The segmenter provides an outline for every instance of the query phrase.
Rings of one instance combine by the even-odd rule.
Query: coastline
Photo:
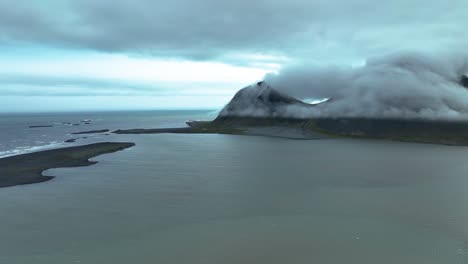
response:
[[[106,142],[98,143],[80,146],[61,148],[11,156],[0,159],[0,188],[28,184],[39,183],[53,179],[55,177],[42,175],[44,171],[49,169],[56,168],[75,167],[88,166],[98,163],[89,161],[89,159],[100,155],[117,152],[134,146],[134,143]]]
[[[271,137],[300,140],[311,140],[328,139],[334,137],[322,133],[310,130],[305,130],[299,127],[277,126],[274,125],[270,126],[255,126],[229,127],[225,128],[208,126],[204,127],[195,127],[173,128],[142,129],[117,130],[112,133],[117,134],[191,134],[223,134],[234,135],[257,136]]]
[[[231,117],[229,118],[218,118],[212,121],[189,121],[186,127],[146,129],[134,129],[116,130],[111,132],[107,129],[103,130],[94,130],[79,132],[72,134],[87,134],[100,133],[104,131],[116,134],[162,134],[166,133],[183,134],[220,134],[273,137],[300,140],[315,140],[339,138],[360,139],[368,139],[459,146],[468,146],[468,123],[462,122],[445,122],[426,120],[403,120],[354,118],[304,119],[280,119]],[[0,188],[18,185],[44,182],[54,177],[41,175],[44,171],[51,168],[88,166],[94,164],[89,159],[103,154],[116,152],[134,146],[134,143],[117,143],[104,142],[80,146],[60,148],[0,158]],[[70,143],[77,139],[69,139]]]
[[[161,134],[165,133],[180,134],[219,134],[272,137],[301,140],[314,140],[336,138],[337,135],[328,134],[321,131],[309,128],[304,125],[305,120],[296,120],[256,118],[239,118],[219,119],[219,118],[212,121],[186,121],[187,127],[171,128],[139,129],[121,129],[111,132],[115,134]]]
[[[191,121],[187,122],[188,127],[176,128],[138,129],[118,130],[111,132],[117,134],[150,134],[171,133],[194,134],[225,134],[274,137],[292,139],[315,140],[337,138],[362,139],[371,139],[414,143],[448,145],[453,146],[468,146],[468,121],[444,120],[404,119],[345,118],[319,118],[305,119],[281,118],[235,117],[219,117],[212,121]]]

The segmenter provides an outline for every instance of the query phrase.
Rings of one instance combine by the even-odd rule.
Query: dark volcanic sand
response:
[[[274,118],[228,117],[222,117],[209,122],[191,121],[187,123],[190,127],[178,128],[140,129],[120,130],[115,131],[116,134],[148,134],[169,133],[232,134],[276,137],[292,139],[316,139],[339,138],[377,139],[406,142],[460,146],[468,146],[468,122],[464,121],[448,120],[399,119],[348,118],[322,118],[308,119]]]
[[[95,130],[85,131],[73,133],[71,133],[75,135],[86,134],[102,133],[110,132],[110,130],[108,129],[104,129],[102,130]]]
[[[37,183],[46,181],[55,178],[50,176],[43,176],[42,172],[48,169],[63,167],[70,167],[89,166],[95,164],[96,162],[89,161],[89,159],[103,154],[116,152],[134,146],[134,143],[112,143],[106,142],[80,146],[49,150],[26,154],[19,155],[0,159],[0,187],[8,187],[17,185]]]
[[[185,127],[181,128],[166,128],[146,129],[138,129],[118,130],[117,130],[112,133],[119,134],[153,134],[172,133],[188,133],[186,134],[194,133],[206,133],[205,131],[201,130],[196,130],[190,127]]]

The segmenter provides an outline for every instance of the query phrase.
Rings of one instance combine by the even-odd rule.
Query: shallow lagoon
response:
[[[468,148],[378,141],[350,140],[293,140],[274,138],[220,135],[185,135],[163,134],[159,135],[111,136],[113,140],[134,141],[138,146],[124,151],[95,158],[99,163],[91,167],[48,170],[46,174],[58,177],[40,184],[0,189],[0,235],[0,263],[169,263],[459,263],[468,263]]]

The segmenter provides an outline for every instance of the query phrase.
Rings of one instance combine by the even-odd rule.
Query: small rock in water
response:
[[[72,143],[76,142],[76,139],[69,139],[64,141],[66,143]]]

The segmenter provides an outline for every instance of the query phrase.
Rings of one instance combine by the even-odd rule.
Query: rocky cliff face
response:
[[[460,79],[460,85],[461,85],[466,88],[468,88],[468,75],[462,75],[462,77]]]

